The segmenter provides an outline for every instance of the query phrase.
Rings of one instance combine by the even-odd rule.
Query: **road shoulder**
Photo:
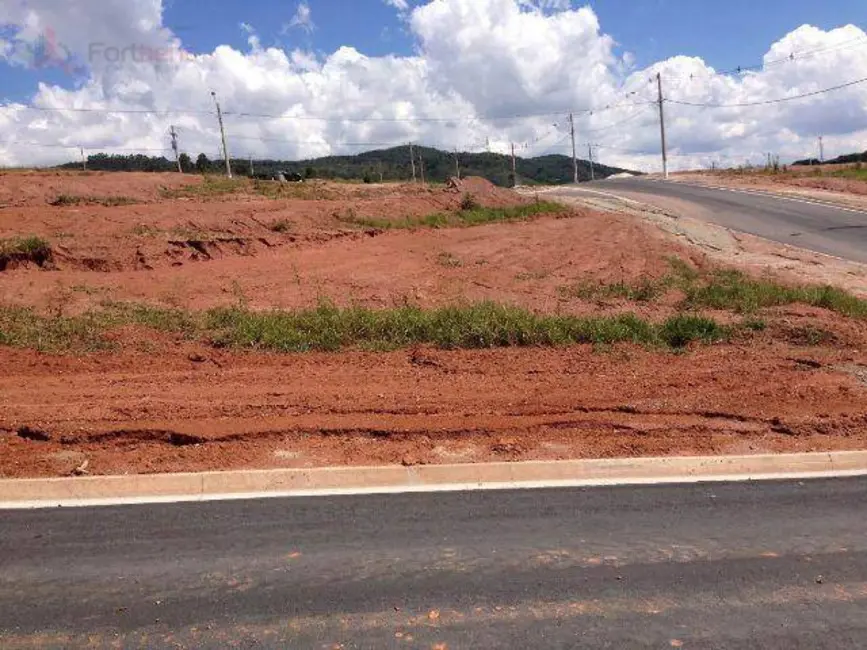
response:
[[[0,510],[120,505],[334,495],[522,489],[617,485],[667,484],[822,478],[867,475],[867,451],[735,456],[646,458],[451,465],[407,467],[400,466],[250,471],[44,479],[0,480]]]

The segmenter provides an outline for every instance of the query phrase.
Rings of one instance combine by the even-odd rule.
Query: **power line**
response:
[[[861,36],[847,41],[814,49],[791,53],[789,56],[756,64],[744,66],[737,66],[727,70],[707,72],[707,77],[720,76],[729,76],[741,74],[748,72],[757,72],[781,65],[809,59],[822,54],[838,51],[860,45],[867,45],[867,38]],[[681,80],[692,80],[703,75],[690,74],[689,76],[667,77],[668,79]]]
[[[453,122],[496,121],[561,116],[570,112],[567,108],[561,111],[517,114],[505,116],[491,115],[487,116],[415,117],[356,117],[313,115],[293,115],[247,112],[243,111],[223,111],[223,115],[234,117],[285,120],[339,122],[382,122],[405,123],[433,122],[446,123]],[[20,104],[0,106],[2,108],[57,113],[129,114],[153,115],[158,116],[181,115],[214,116],[216,111],[185,109],[169,109],[165,110],[143,109],[85,108],[77,107],[46,107]],[[593,114],[624,107],[651,104],[650,100],[610,104],[597,108],[588,108],[571,111],[576,114]]]
[[[95,150],[106,151],[156,152],[166,152],[173,150],[170,148],[150,148],[144,147],[140,148],[130,147],[108,146],[76,145],[67,145],[55,143],[45,143],[25,141],[9,140],[0,142],[0,147],[15,146],[32,146],[49,148],[72,149],[77,150],[82,148],[91,151]]]
[[[603,132],[630,122],[643,115],[644,115],[648,106],[645,107],[624,119],[607,125],[606,126],[594,129],[589,129],[582,132],[584,133],[596,133]]]
[[[861,79],[816,91],[780,98],[751,102],[734,103],[730,104],[708,103],[693,102],[666,98],[665,102],[688,106],[711,108],[733,108],[775,104],[796,100],[819,95],[857,85],[867,82],[867,77]]]
[[[60,113],[64,112],[79,113],[116,114],[139,114],[160,116],[179,115],[206,115],[213,116],[215,111],[203,111],[187,109],[170,109],[164,110],[142,109],[115,109],[103,108],[59,107],[44,107],[32,105],[7,104],[5,105],[0,105],[0,108],[37,111],[42,112],[55,112]]]

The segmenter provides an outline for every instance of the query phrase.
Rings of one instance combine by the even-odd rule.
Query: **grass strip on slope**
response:
[[[343,220],[357,225],[384,230],[399,229],[459,227],[468,227],[500,222],[523,221],[542,214],[554,214],[568,212],[568,208],[558,203],[547,201],[540,201],[521,205],[505,207],[484,207],[478,206],[467,209],[462,209],[454,213],[445,212],[435,213],[419,217],[406,217],[402,220],[394,220],[356,217],[351,216]]]
[[[742,313],[749,313],[762,308],[800,304],[826,309],[848,317],[861,318],[867,317],[867,301],[843,290],[829,285],[784,285],[769,279],[759,279],[753,278],[740,271],[728,269],[713,272],[704,282],[689,284],[685,290],[685,302],[687,306],[730,310]]]
[[[257,312],[242,308],[220,308],[198,313],[136,305],[112,305],[102,310],[71,317],[46,317],[26,308],[0,307],[0,344],[56,352],[101,350],[111,346],[105,334],[113,328],[134,324],[207,342],[213,346],[283,352],[334,351],[353,348],[374,349],[394,349],[417,344],[429,344],[449,349],[461,348],[470,349],[517,346],[561,346],[585,343],[606,344],[625,342],[680,348],[694,341],[713,342],[726,339],[730,330],[710,319],[692,315],[677,315],[661,323],[652,323],[631,314],[594,317],[536,314],[525,309],[488,302],[426,310],[412,307],[378,310],[359,307],[340,308],[326,303],[308,310]]]
[[[86,196],[78,195],[60,194],[53,200],[48,203],[52,206],[57,207],[84,205],[101,205],[107,207],[114,207],[138,204],[140,201],[131,197],[121,196]]]
[[[671,272],[657,279],[643,279],[635,283],[582,283],[561,287],[560,292],[564,295],[587,300],[610,299],[623,299],[635,302],[650,302],[662,297],[670,290],[680,290],[685,295],[681,307],[687,310],[705,308],[734,311],[743,314],[749,314],[763,308],[800,304],[827,309],[844,316],[856,318],[867,318],[867,301],[839,288],[828,285],[786,285],[769,278],[755,278],[735,269],[724,269],[701,273],[678,258],[670,258]]]

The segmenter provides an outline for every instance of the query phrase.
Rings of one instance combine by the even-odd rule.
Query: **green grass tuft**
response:
[[[722,341],[728,338],[730,333],[727,328],[720,325],[711,319],[693,314],[679,314],[669,318],[660,328],[659,335],[663,342],[672,348],[681,348],[694,341],[709,343]]]
[[[643,279],[636,283],[619,282],[610,284],[585,282],[559,288],[562,295],[586,300],[621,299],[636,302],[648,302],[656,300],[672,290],[681,290],[684,295],[682,309],[691,310],[704,308],[734,311],[743,314],[749,314],[764,308],[801,304],[826,309],[848,317],[857,318],[867,318],[867,301],[839,288],[827,285],[786,285],[768,278],[754,278],[738,270],[726,269],[703,273],[678,258],[673,257],[668,259],[672,272],[658,279]]]
[[[285,219],[281,219],[272,223],[269,227],[270,230],[277,233],[286,233],[292,231],[292,223]]]
[[[107,197],[60,194],[53,200],[49,204],[56,207],[72,206],[77,205],[100,205],[108,207],[112,207],[137,204],[140,202],[134,198],[123,196],[107,196]]]
[[[724,270],[713,272],[705,282],[689,286],[686,290],[685,304],[694,308],[709,308],[735,311],[741,313],[750,313],[763,308],[799,304],[827,309],[848,317],[863,318],[867,317],[867,301],[859,298],[841,289],[825,285],[813,285],[791,286],[780,284],[768,279],[756,279],[736,270]]]
[[[17,237],[9,239],[0,239],[0,271],[11,262],[16,261],[26,261],[33,262],[41,266],[52,258],[52,252],[49,242],[37,236]]]

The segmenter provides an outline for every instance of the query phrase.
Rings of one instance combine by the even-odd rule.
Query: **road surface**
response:
[[[762,193],[716,189],[683,183],[636,178],[610,180],[583,184],[578,187],[558,189],[555,194],[574,196],[587,191],[604,192],[693,216],[731,229],[763,237],[775,241],[855,261],[867,263],[867,213],[854,210]]]
[[[0,647],[73,647],[438,648],[835,648],[862,648],[867,633],[867,481],[859,478],[797,482],[331,497],[76,509],[0,512]]]

